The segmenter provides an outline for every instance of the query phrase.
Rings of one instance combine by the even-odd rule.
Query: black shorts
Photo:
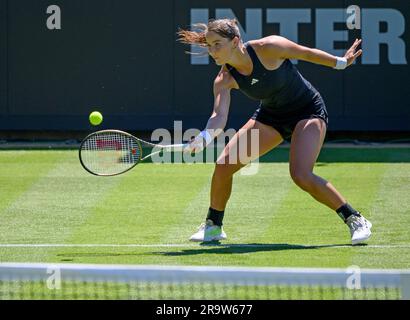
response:
[[[328,127],[328,115],[325,104],[321,96],[317,95],[312,101],[305,106],[295,111],[283,113],[278,113],[267,108],[262,106],[256,110],[252,117],[252,119],[256,120],[264,124],[272,127],[278,131],[281,135],[284,140],[290,138],[297,123],[301,120],[314,118],[318,118],[323,119]]]

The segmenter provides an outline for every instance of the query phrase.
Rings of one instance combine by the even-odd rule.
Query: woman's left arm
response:
[[[268,43],[268,47],[275,51],[275,55],[281,58],[286,59],[296,59],[305,61],[330,67],[335,68],[337,65],[339,56],[337,57],[319,49],[306,47],[298,44],[287,39],[283,37],[277,36],[272,41]],[[345,58],[347,63],[346,67],[351,65],[357,57],[359,57],[362,53],[362,49],[355,51],[362,40],[356,39],[354,43],[349,50],[347,50],[343,58]]]

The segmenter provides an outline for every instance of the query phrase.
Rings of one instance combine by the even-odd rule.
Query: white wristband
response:
[[[344,58],[340,57],[336,57],[337,60],[336,65],[334,68],[334,69],[341,70],[345,69],[347,66],[347,59],[343,57]]]
[[[212,142],[213,138],[210,133],[206,130],[204,130],[199,133],[199,136],[203,137],[205,139],[206,145],[207,145]]]

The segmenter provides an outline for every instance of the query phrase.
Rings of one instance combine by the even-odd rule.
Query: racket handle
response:
[[[164,146],[164,149],[166,149],[166,151],[172,151],[177,152],[182,151],[190,144],[176,144],[172,145]]]

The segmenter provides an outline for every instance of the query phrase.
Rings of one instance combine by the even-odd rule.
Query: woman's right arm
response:
[[[235,81],[226,68],[224,66],[221,70],[215,79],[213,87],[214,99],[214,105],[212,114],[207,123],[206,130],[213,130],[214,132],[213,138],[222,132],[226,125],[228,117],[231,98],[231,89],[236,88],[237,86]]]
[[[190,144],[188,151],[193,152],[200,152],[218,135],[222,132],[226,125],[228,117],[231,97],[230,94],[231,89],[238,88],[238,85],[225,66],[223,66],[214,81],[213,89],[214,97],[214,104],[213,111],[207,123],[206,127]]]

